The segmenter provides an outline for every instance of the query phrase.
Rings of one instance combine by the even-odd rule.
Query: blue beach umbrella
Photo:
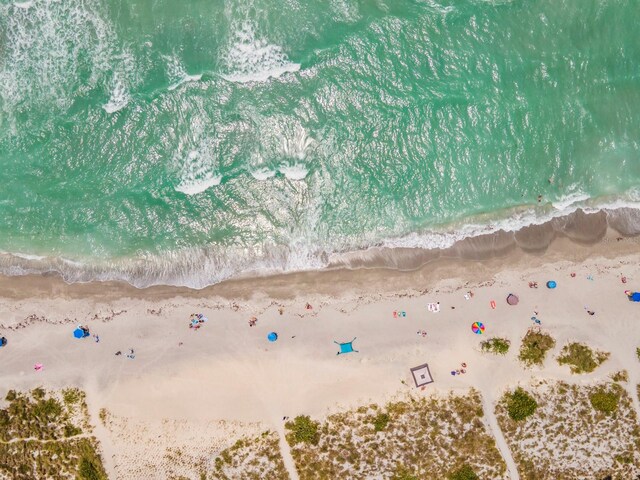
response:
[[[278,336],[276,332],[271,332],[267,335],[267,339],[271,342],[275,342],[278,338]]]
[[[7,339],[5,337],[1,337],[0,340],[0,348],[5,346],[7,343]]]
[[[552,289],[556,288],[557,285],[555,281],[551,280],[552,281],[548,281],[546,285],[548,287],[546,288]]]
[[[84,332],[82,329],[78,328],[77,328],[73,331],[73,335],[76,339],[80,339],[84,337]]]

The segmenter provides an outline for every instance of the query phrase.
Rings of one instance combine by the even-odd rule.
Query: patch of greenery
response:
[[[538,406],[537,401],[519,386],[514,392],[505,394],[508,415],[512,420],[519,421],[523,420],[534,413]]]
[[[380,413],[373,419],[373,423],[375,431],[378,432],[384,430],[385,428],[388,424],[390,420],[390,418],[388,414],[384,413]]]
[[[601,387],[589,395],[589,399],[592,406],[595,410],[606,413],[612,413],[617,410],[620,397],[619,392],[607,390],[603,387]]]
[[[610,376],[613,381],[618,382],[627,382],[628,380],[628,373],[625,369],[621,371],[615,372]]]
[[[593,371],[606,360],[611,356],[608,352],[594,351],[585,344],[574,342],[564,346],[557,360],[560,365],[569,365],[571,372],[575,374],[588,373]]]
[[[261,479],[278,480],[288,480],[289,476],[285,468],[279,445],[279,437],[274,431],[266,431],[258,436],[252,438],[244,437],[237,441],[233,446],[222,451],[215,460],[213,470],[208,476],[205,471],[200,473],[201,480],[234,480],[238,479],[255,480]]]
[[[541,332],[539,329],[530,329],[523,338],[521,347],[520,349],[519,358],[526,366],[538,365],[542,365],[546,356],[546,352],[555,347],[555,341],[549,334]]]
[[[86,457],[82,457],[79,467],[79,472],[78,472],[80,479],[85,480],[102,480],[107,478],[103,475],[101,466],[96,466],[90,458]]]
[[[494,354],[505,355],[508,351],[510,347],[510,341],[507,339],[498,337],[494,337],[480,343],[481,349],[484,352],[492,353]]]
[[[390,480],[419,480],[418,476],[414,475],[408,468],[401,464],[396,467],[396,470]]]
[[[639,361],[640,359],[640,347],[636,348],[636,354]]]
[[[302,442],[317,445],[320,438],[320,434],[318,430],[319,423],[311,420],[309,416],[296,416],[293,422],[288,422],[284,425],[290,432],[287,436],[287,440],[291,446]]]
[[[67,388],[62,391],[63,400],[66,405],[74,405],[78,404],[82,400],[84,400],[84,392],[76,388]]]
[[[460,468],[449,474],[447,477],[448,480],[478,480],[479,478],[477,474],[473,471],[472,467],[466,464]]]

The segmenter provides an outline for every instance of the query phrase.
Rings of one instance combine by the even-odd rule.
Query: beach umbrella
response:
[[[546,283],[547,288],[552,289],[556,288],[557,285],[555,281],[551,280]]]
[[[481,334],[484,332],[485,328],[484,324],[481,322],[474,322],[471,327],[473,332],[476,334]]]
[[[267,335],[267,339],[271,342],[275,342],[278,338],[278,336],[276,332],[271,332]]]
[[[43,364],[39,363],[36,363],[34,366],[34,370],[37,372],[41,371],[43,368],[44,367]]]
[[[7,339],[5,337],[1,337],[0,340],[0,347],[4,347],[7,343]]]
[[[85,336],[84,332],[81,328],[77,328],[73,331],[73,335],[76,339],[80,339],[84,337]]]
[[[628,297],[630,301],[636,302],[640,302],[640,292],[633,292],[629,290],[626,290],[625,293]]]
[[[508,304],[513,306],[518,304],[519,300],[518,296],[517,296],[513,294],[509,294],[506,300]]]

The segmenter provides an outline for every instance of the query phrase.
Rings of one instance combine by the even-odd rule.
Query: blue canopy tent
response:
[[[86,337],[90,336],[89,330],[87,328],[77,327],[73,332],[73,336],[77,339],[85,338]]]
[[[358,350],[355,350],[352,345],[356,338],[355,336],[352,341],[343,343],[340,343],[336,341],[333,341],[340,347],[340,351],[336,353],[338,354],[337,355],[349,353],[354,352],[358,353]]]
[[[640,302],[640,292],[634,292],[629,295],[628,296],[629,300],[633,302]]]
[[[1,337],[0,340],[0,347],[4,347],[7,343],[7,339],[5,337]]]

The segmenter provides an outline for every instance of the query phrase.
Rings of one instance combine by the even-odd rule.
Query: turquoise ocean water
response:
[[[242,274],[322,268],[336,255],[377,245],[429,248],[447,246],[462,237],[503,228],[509,230],[570,212],[578,207],[637,206],[640,201],[640,57],[639,0],[230,0],[0,0],[0,274],[58,271],[69,281],[122,279],[139,286],[162,283],[200,287]]]

